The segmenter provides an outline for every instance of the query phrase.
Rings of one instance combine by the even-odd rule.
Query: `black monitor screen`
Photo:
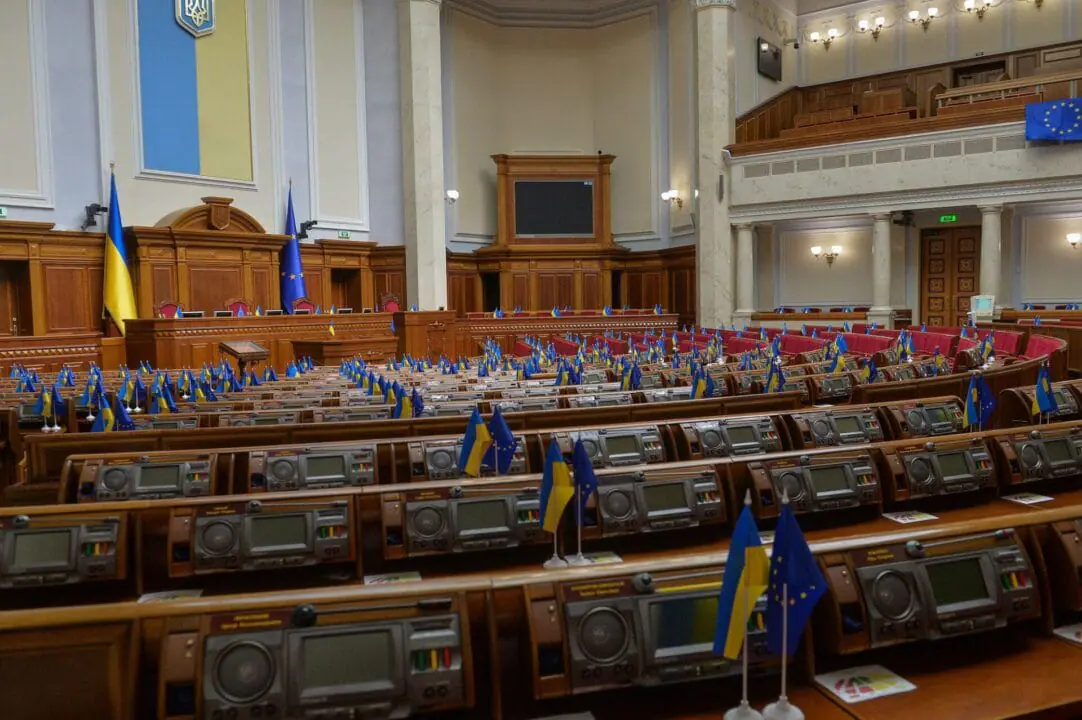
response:
[[[345,458],[341,455],[333,455],[329,456],[320,456],[308,457],[306,461],[306,470],[308,478],[316,478],[331,477],[340,478],[345,476]]]
[[[718,594],[695,598],[684,598],[652,603],[650,607],[650,620],[655,646],[658,650],[712,643],[714,638],[718,605]]]
[[[627,455],[639,455],[639,446],[637,438],[631,435],[614,435],[606,438],[606,447],[609,455],[614,455],[618,456]]]
[[[849,484],[844,466],[829,466],[827,467],[813,467],[809,469],[809,473],[812,485],[816,493],[833,492],[845,490],[849,489]]]
[[[728,428],[728,436],[732,445],[758,444],[758,439],[755,430],[752,426],[732,426]]]
[[[139,487],[146,487],[157,488],[166,487],[175,487],[179,485],[180,479],[180,467],[177,465],[166,465],[164,466],[145,466],[141,468],[139,475]]]
[[[594,188],[592,180],[548,180],[534,181],[520,180],[515,182],[515,231],[517,236],[592,236],[594,232],[594,220],[593,201]]]
[[[956,452],[952,453],[945,453],[938,456],[939,465],[944,478],[956,477],[969,475],[970,473],[965,453],[961,452]]]
[[[859,418],[854,416],[842,416],[834,418],[837,429],[840,434],[846,434],[863,433],[863,429],[862,424]]]
[[[318,689],[326,691],[380,682],[390,682],[392,675],[392,635],[388,630],[371,632],[354,632],[304,637],[301,643],[301,662],[303,670],[302,693]]]
[[[308,541],[307,516],[300,514],[278,515],[256,516],[251,519],[250,541],[253,549],[261,549],[288,546],[306,546]]]
[[[254,417],[254,425],[275,425],[280,424],[280,418],[276,416],[269,417]]]
[[[20,569],[31,569],[68,566],[71,546],[71,530],[64,529],[53,531],[16,533],[13,537],[14,546],[13,559],[13,567]]]
[[[506,504],[503,500],[490,500],[475,502],[463,502],[458,504],[457,511],[457,524],[460,531],[482,530],[507,527]]]
[[[643,493],[648,512],[655,512],[689,508],[683,483],[647,483],[643,486]]]
[[[925,566],[937,606],[942,607],[962,603],[988,599],[988,592],[979,558],[972,557],[955,561],[929,564]]]
[[[1065,439],[1047,440],[1044,445],[1050,461],[1054,463],[1066,462],[1074,460],[1069,445],[1069,440]]]
[[[942,406],[933,406],[927,408],[927,414],[931,423],[940,423],[948,421],[948,413],[946,408]]]
[[[1058,407],[1062,405],[1069,405],[1071,404],[1066,391],[1061,388],[1053,388],[1053,393],[1052,393]]]

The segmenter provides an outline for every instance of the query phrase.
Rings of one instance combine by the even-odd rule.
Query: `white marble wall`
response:
[[[791,152],[736,158],[733,163],[732,212],[733,222],[822,217],[857,212],[867,213],[996,202],[1049,201],[1082,195],[1082,145],[1026,146],[1022,122],[911,136],[844,144]]]

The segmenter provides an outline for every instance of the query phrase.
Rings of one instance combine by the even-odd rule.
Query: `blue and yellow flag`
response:
[[[461,449],[459,453],[458,466],[460,471],[472,477],[480,477],[482,460],[493,442],[489,429],[480,414],[478,408],[475,407],[468,422]]]
[[[974,426],[981,428],[986,426],[991,422],[996,403],[994,394],[984,378],[975,374],[971,378],[967,391],[963,421],[963,428],[967,429]]]
[[[546,457],[539,498],[539,514],[541,527],[547,532],[556,533],[565,508],[572,499],[575,491],[570,473],[556,440],[551,440]]]
[[[1082,99],[1068,99],[1049,102],[1028,104],[1025,109],[1025,133],[1027,141],[1082,141]]]
[[[1051,413],[1056,411],[1058,407],[1056,399],[1051,387],[1049,370],[1047,365],[1041,365],[1039,370],[1031,410],[1031,414],[1036,415],[1042,413]]]
[[[801,636],[815,606],[826,590],[826,582],[797,522],[789,503],[784,501],[776,530],[771,559],[766,618],[767,639],[768,647],[772,654],[781,655],[783,644],[787,655],[791,656],[796,650]],[[787,623],[783,618],[788,613]]]
[[[756,526],[749,503],[745,505],[737,521],[730,545],[720,590],[713,653],[731,659],[738,659],[747,631],[748,621],[760,596],[767,590],[769,583],[769,560]]]
[[[878,372],[876,364],[873,358],[869,358],[864,364],[861,370],[861,379],[863,383],[868,384],[874,383],[878,377]]]
[[[841,374],[847,371],[845,355],[842,352],[833,357],[828,373],[833,374]]]
[[[126,249],[123,233],[123,227],[115,177],[115,173],[111,173],[111,186],[107,228],[105,242],[104,303],[105,309],[124,335],[126,321],[137,317],[136,305],[131,275],[128,267]]]

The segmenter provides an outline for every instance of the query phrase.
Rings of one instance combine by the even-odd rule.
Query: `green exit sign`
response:
[[[5,207],[0,207],[0,218],[6,218],[7,216],[7,208]]]
[[[958,222],[958,216],[955,214],[946,214],[940,216],[939,219],[940,224],[949,224]]]
[[[343,230],[338,232],[338,239],[350,239],[351,235],[350,231]]]

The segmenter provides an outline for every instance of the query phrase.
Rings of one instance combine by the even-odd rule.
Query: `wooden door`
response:
[[[961,326],[967,322],[971,296],[979,293],[979,277],[980,227],[963,227],[946,229],[936,228],[922,231],[921,261],[922,321],[931,326]]]
[[[24,285],[28,287],[27,270],[27,263],[16,261],[0,263],[0,336],[21,335],[30,335],[34,333],[29,318],[30,307],[28,293],[24,291]],[[58,288],[56,298],[69,297]]]

